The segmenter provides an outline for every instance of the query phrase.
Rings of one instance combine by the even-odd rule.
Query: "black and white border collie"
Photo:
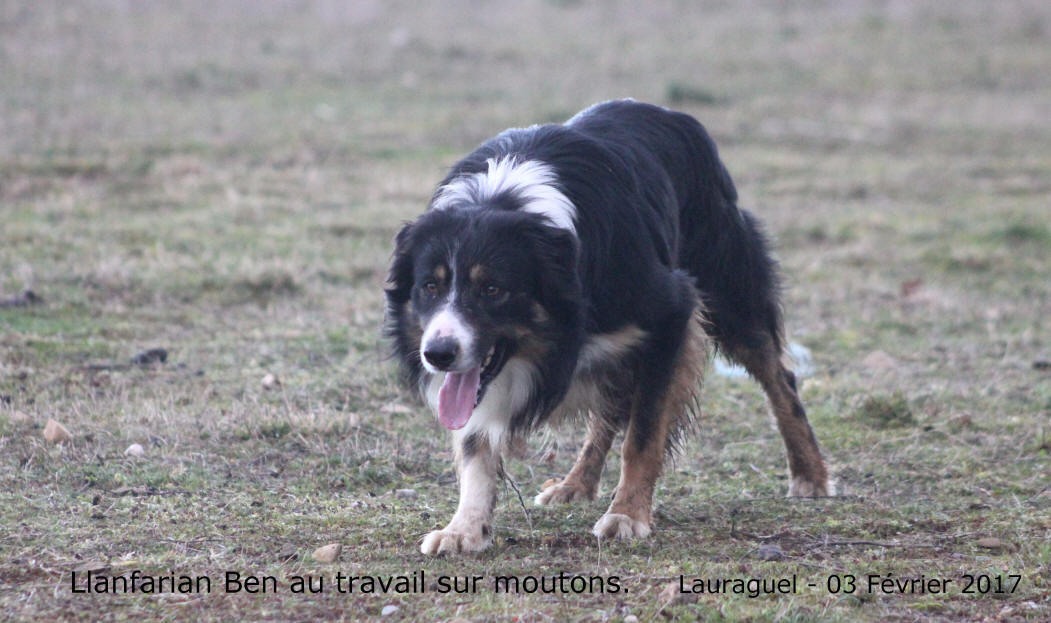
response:
[[[705,128],[690,116],[628,99],[595,105],[564,123],[506,130],[457,163],[439,185],[426,212],[399,232],[388,278],[386,330],[406,374],[453,436],[460,487],[459,506],[446,528],[428,533],[420,546],[425,554],[480,551],[491,543],[491,520],[504,454],[525,435],[543,423],[578,413],[588,421],[588,437],[568,475],[538,493],[537,505],[595,499],[606,454],[618,432],[624,431],[620,477],[611,505],[592,530],[600,538],[646,537],[651,531],[653,492],[667,453],[674,448],[695,404],[710,343],[744,366],[764,389],[787,450],[791,496],[824,496],[831,492],[826,468],[797,392],[795,377],[781,362],[784,343],[776,265],[754,216],[736,206],[737,192]]]

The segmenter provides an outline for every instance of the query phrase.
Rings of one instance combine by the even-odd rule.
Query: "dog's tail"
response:
[[[752,348],[771,339],[780,352],[784,343],[780,294],[781,285],[777,263],[771,254],[769,241],[756,217],[737,206],[737,193],[729,174],[719,158],[714,143],[701,126],[697,124],[692,147],[698,157],[693,160],[699,164],[691,173],[692,182],[679,192],[679,266],[693,275],[709,318],[709,331],[719,348],[733,353],[741,347]]]

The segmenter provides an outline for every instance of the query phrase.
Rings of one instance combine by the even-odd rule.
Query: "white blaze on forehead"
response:
[[[575,234],[576,206],[557,188],[557,177],[549,165],[535,160],[520,162],[513,156],[509,155],[498,158],[489,158],[487,171],[465,175],[456,178],[441,188],[432,207],[441,210],[458,203],[481,204],[503,193],[510,193],[523,202],[522,211],[543,215],[555,226]]]
[[[425,328],[421,342],[420,354],[423,365],[432,373],[437,372],[426,360],[423,355],[431,341],[441,338],[452,337],[459,346],[459,355],[451,368],[458,369],[471,366],[464,366],[465,360],[473,352],[474,344],[474,332],[459,313],[451,305],[447,305],[432,317]]]

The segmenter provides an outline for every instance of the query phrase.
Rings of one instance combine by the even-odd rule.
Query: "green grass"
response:
[[[137,10],[45,2],[0,11],[0,301],[32,289],[42,304],[0,308],[0,620],[362,620],[398,605],[387,620],[562,621],[684,620],[741,621],[1043,621],[1051,617],[1051,393],[1047,371],[1050,299],[1047,208],[1051,137],[1043,104],[1051,95],[1050,11],[1038,2],[987,9],[983,3],[915,4],[891,12],[878,3],[812,6],[656,2],[641,6],[538,0],[478,13],[476,22],[442,4],[327,9],[312,5],[260,8],[244,1],[213,7],[189,1]],[[749,209],[765,221],[785,270],[788,332],[812,350],[816,373],[802,382],[802,395],[841,494],[824,500],[788,500],[782,445],[754,383],[708,375],[699,429],[659,482],[655,532],[647,542],[600,544],[588,534],[617,480],[612,456],[598,502],[539,509],[528,503],[542,482],[566,472],[582,438],[572,427],[535,439],[525,459],[509,461],[490,550],[466,559],[423,557],[417,541],[451,517],[457,499],[450,444],[428,413],[401,387],[380,338],[386,266],[397,227],[420,211],[450,163],[502,128],[565,118],[590,103],[624,95],[682,108],[710,129]],[[210,576],[209,595],[83,595],[70,592],[71,573],[85,569]],[[680,577],[798,579],[794,596],[688,595],[669,603],[661,594]],[[618,592],[495,594],[492,577],[560,575],[617,580]],[[335,574],[386,576],[422,572],[428,577],[425,594],[339,594]],[[945,595],[868,592],[869,575],[954,579]],[[225,594],[221,582],[225,571],[277,578],[277,594]],[[962,594],[963,574],[1022,578],[1010,594]],[[441,576],[481,576],[477,593],[439,593]],[[292,594],[288,582],[300,575],[326,578],[323,594]],[[50,445],[41,433],[52,417],[70,429],[72,442]],[[164,365],[130,366],[133,355],[160,346],[170,353]],[[315,563],[310,553],[329,542],[344,546],[337,563]],[[855,592],[829,589],[854,575]],[[133,442],[144,446],[143,457],[124,454]]]
[[[913,427],[916,423],[912,410],[904,396],[900,392],[889,396],[883,395],[868,396],[855,412],[855,419],[862,423],[878,428],[905,427]]]

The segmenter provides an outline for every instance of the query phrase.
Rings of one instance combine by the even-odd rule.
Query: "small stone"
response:
[[[977,540],[977,546],[988,549],[1003,549],[1005,545],[1001,539],[994,537],[984,537]]]
[[[23,425],[31,423],[32,419],[29,415],[21,411],[15,410],[9,417],[10,423],[18,425]]]
[[[155,364],[161,364],[166,363],[168,356],[167,350],[160,348],[154,348],[137,354],[131,358],[131,363],[135,365],[144,366]]]
[[[387,616],[391,615],[395,613],[399,610],[398,606],[390,604],[384,606],[381,610],[381,616]]]
[[[286,547],[278,552],[277,557],[278,562],[291,562],[295,561],[299,559],[299,555],[295,548],[291,547]]]
[[[900,296],[903,298],[907,298],[911,297],[920,289],[923,284],[923,279],[918,277],[907,280],[900,283]]]
[[[413,489],[398,489],[394,491],[395,497],[409,499],[418,497],[418,493]]]
[[[273,374],[266,374],[261,381],[261,383],[264,389],[271,389],[281,386],[281,381],[277,376]]]
[[[882,350],[876,350],[869,353],[862,361],[862,365],[871,370],[880,371],[890,370],[898,366],[898,362],[894,358]]]
[[[639,620],[637,616],[633,614],[627,614],[623,619],[623,623],[638,623]]]
[[[675,605],[695,602],[699,599],[698,595],[691,593],[684,593],[680,591],[680,587],[678,583],[668,583],[661,591],[658,597],[659,605],[659,613],[666,616],[665,609]]]
[[[92,573],[101,574],[109,571],[110,567],[108,563],[93,559],[91,559],[82,563],[73,569],[73,571],[83,574],[90,572]]]
[[[124,452],[124,456],[139,457],[144,454],[144,448],[141,444],[133,443],[127,447],[127,448]]]
[[[41,304],[43,300],[41,297],[31,290],[25,290],[22,294],[10,298],[0,299],[0,308],[9,307],[22,307]]]
[[[341,543],[333,543],[318,548],[312,553],[312,557],[316,562],[327,563],[333,562],[338,559],[341,553],[342,547]]]
[[[411,414],[414,412],[412,408],[402,404],[394,403],[389,403],[379,408],[383,412],[393,414]]]
[[[785,559],[785,554],[778,544],[764,544],[759,547],[757,551],[757,556],[760,560],[767,561],[775,561]]]
[[[60,443],[68,441],[72,439],[72,435],[68,429],[60,423],[53,419],[49,419],[46,424],[43,433],[44,439],[51,443]]]

